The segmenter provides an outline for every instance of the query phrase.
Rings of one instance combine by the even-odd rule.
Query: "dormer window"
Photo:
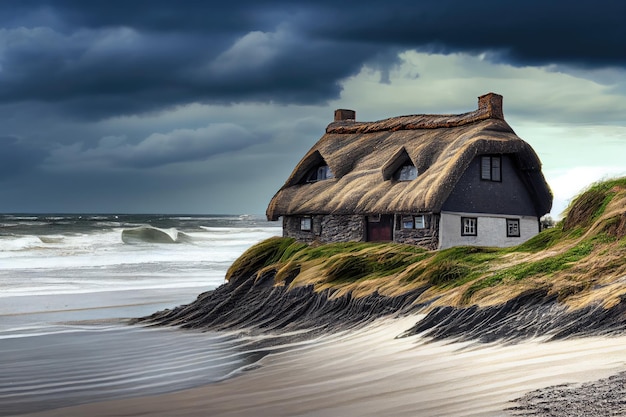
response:
[[[384,180],[409,181],[416,179],[418,176],[418,170],[415,164],[404,147],[401,147],[382,167],[382,175]]]
[[[308,184],[329,179],[335,178],[335,174],[331,169],[329,165],[319,151],[315,150],[315,151],[307,155],[297,168],[293,175],[288,182],[289,185],[293,185],[300,184],[298,185]]]
[[[307,177],[306,182],[315,182],[324,180],[334,178],[334,176],[329,166],[327,165],[322,165],[310,171]]]
[[[394,176],[395,179],[399,181],[410,181],[416,179],[418,174],[417,167],[411,164],[407,164],[400,167]]]

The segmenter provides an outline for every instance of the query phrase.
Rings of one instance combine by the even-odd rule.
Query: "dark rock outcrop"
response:
[[[475,306],[464,308],[443,307],[435,308],[402,336],[407,336],[419,334],[439,340],[444,339],[453,339],[462,341],[477,340],[483,342],[512,341],[547,335],[550,339],[560,339],[575,337],[624,334],[626,327],[626,304],[623,297],[620,303],[608,309],[598,305],[589,306],[576,310],[569,310],[565,305],[558,303],[556,295],[550,295],[544,290],[533,290],[525,293],[503,304],[482,308]]]
[[[232,330],[245,330],[252,333],[284,333],[288,331],[307,330],[308,335],[349,329],[366,324],[380,317],[405,314],[416,309],[414,302],[424,289],[412,291],[396,297],[389,297],[381,295],[376,292],[367,296],[358,298],[348,295],[333,297],[333,290],[315,292],[312,286],[288,289],[281,286],[273,286],[275,272],[269,271],[256,279],[236,279],[213,290],[202,294],[193,303],[162,311],[135,321],[140,323],[178,326],[191,329]]]
[[[274,286],[275,271],[268,271],[255,279],[251,277],[235,279],[211,291],[201,294],[193,303],[158,312],[150,316],[134,320],[138,323],[177,326],[190,329],[223,330],[245,331],[252,334],[284,334],[288,332],[306,330],[306,338],[320,333],[346,330],[361,326],[381,317],[394,316],[418,312],[426,306],[414,302],[425,289],[420,289],[394,297],[382,296],[376,292],[367,296],[357,298],[349,294],[333,298],[333,289],[315,292],[312,286],[289,288],[282,286]],[[557,301],[557,297],[544,290],[533,290],[520,295],[503,304],[487,307],[470,306],[465,308],[445,307],[434,308],[421,320],[399,337],[418,335],[436,340],[451,339],[459,341],[475,340],[486,343],[498,341],[513,342],[517,340],[546,336],[550,339],[621,334],[626,333],[626,302],[622,301],[611,308],[594,305],[572,311]]]

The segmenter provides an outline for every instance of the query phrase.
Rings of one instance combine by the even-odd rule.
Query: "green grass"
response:
[[[489,247],[463,246],[459,246],[437,251],[433,258],[433,262],[454,261],[459,261],[471,265],[478,265],[495,259],[503,253],[503,249],[499,248]]]
[[[289,244],[288,246],[284,247],[284,250],[281,255],[279,261],[284,262],[294,257],[299,253],[307,249],[308,247],[307,243],[297,242],[294,239],[293,243]]]
[[[336,257],[328,262],[326,270],[327,274],[326,282],[331,283],[337,283],[354,282],[374,272],[375,266],[374,262],[365,256],[348,255],[346,256]]]
[[[593,250],[597,240],[595,238],[581,243],[565,252],[554,256],[544,258],[540,260],[531,262],[525,262],[506,268],[502,269],[475,283],[470,286],[464,295],[464,299],[469,299],[473,294],[482,289],[494,286],[504,282],[512,282],[521,280],[540,275],[549,275],[559,271],[571,268],[575,263],[589,255]]]
[[[477,279],[464,294],[467,300],[477,291],[503,283],[523,280],[534,276],[547,275],[570,268],[576,262],[589,255],[596,244],[613,242],[617,239],[603,232],[560,254],[531,262],[525,262],[504,268],[481,279],[494,261],[511,252],[537,252],[550,248],[564,239],[579,235],[582,229],[576,228],[565,234],[559,226],[541,233],[518,247],[512,248],[475,247],[469,246],[455,247],[435,252],[408,245],[359,242],[334,243],[315,246],[297,242],[290,238],[271,238],[254,246],[244,253],[229,269],[227,277],[250,275],[267,266],[276,265],[276,269],[289,265],[289,271],[298,269],[307,262],[321,261],[325,277],[324,281],[333,284],[342,284],[399,274],[410,269],[401,279],[404,284],[420,281],[442,288],[456,287]],[[621,244],[626,246],[626,239],[621,239]]]
[[[447,285],[455,283],[458,284],[465,278],[467,279],[471,274],[472,268],[461,261],[447,260],[436,262],[432,261],[430,267],[423,272],[423,276],[429,284],[437,286]]]
[[[292,257],[292,260],[305,261],[320,259],[328,259],[335,255],[361,251],[383,245],[385,245],[380,243],[362,242],[342,242],[340,243],[332,243],[313,246],[308,246]]]
[[[566,211],[566,217],[563,223],[563,229],[566,231],[575,227],[584,227],[588,226],[605,212],[606,208],[616,194],[618,189],[626,189],[626,177],[614,179],[595,183],[575,198]]]
[[[544,250],[553,246],[560,241],[561,241],[564,235],[561,225],[559,224],[553,228],[545,230],[520,245],[509,249],[513,252],[518,251],[535,253]]]
[[[273,237],[265,240],[251,247],[234,262],[228,270],[226,274],[226,279],[229,280],[234,277],[240,277],[254,275],[261,269],[265,267],[273,264],[279,261],[288,250],[294,253],[296,248],[302,245],[296,242],[295,239],[287,238]]]
[[[462,246],[445,249],[437,252],[430,258],[414,269],[403,278],[404,282],[412,282],[418,280],[423,280],[431,285],[449,287],[453,287],[461,285],[469,280],[475,279],[478,275],[488,267],[489,263],[503,254],[503,250],[498,248]]]
[[[323,261],[328,283],[353,282],[365,277],[369,279],[392,275],[400,272],[414,263],[432,255],[423,248],[408,245],[361,242],[347,242],[318,245],[310,245],[298,242],[291,238],[283,238],[277,237],[268,239],[253,246],[237,259],[229,269],[226,276],[229,281],[232,277],[251,276],[261,269],[273,265],[278,269],[282,266],[291,264],[292,270],[307,262]]]
[[[430,253],[423,249],[406,245],[388,244],[379,244],[360,251],[344,254],[337,254],[331,257],[325,267],[327,275],[327,282],[332,283],[339,283],[354,282],[363,279],[370,279],[383,277],[393,275],[401,272],[411,265],[430,256]],[[379,250],[371,250],[374,248]]]

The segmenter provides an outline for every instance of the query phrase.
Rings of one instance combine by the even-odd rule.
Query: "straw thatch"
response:
[[[325,214],[379,214],[429,212],[439,212],[458,180],[475,157],[484,154],[509,154],[515,162],[524,181],[534,199],[538,217],[550,211],[552,195],[541,172],[541,163],[535,152],[526,142],[519,138],[502,117],[501,96],[491,93],[479,98],[479,110],[459,115],[419,115],[395,117],[375,122],[357,122],[351,119],[335,121],[328,126],[325,134],[302,159],[284,185],[272,199],[266,212],[268,219],[275,220],[284,215]],[[418,178],[411,181],[397,181],[391,178],[393,171],[406,162],[407,156],[418,169]],[[336,178],[310,183],[303,181],[311,170],[323,163],[328,164]]]

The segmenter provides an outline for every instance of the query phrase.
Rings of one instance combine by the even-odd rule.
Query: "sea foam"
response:
[[[213,288],[223,282],[225,272],[232,262],[252,244],[280,233],[281,229],[259,219],[253,220],[219,216],[79,216],[0,216],[0,221],[19,225],[0,231],[0,297],[46,294],[70,294],[86,292],[204,286]]]

